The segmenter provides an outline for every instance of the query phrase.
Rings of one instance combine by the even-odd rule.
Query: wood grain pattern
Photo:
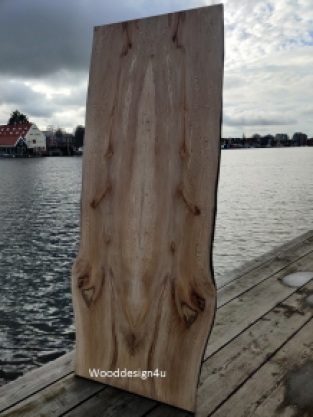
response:
[[[216,295],[211,258],[216,208],[216,193],[220,155],[223,59],[223,9],[221,5],[95,28],[87,104],[85,144],[84,148],[80,250],[72,270],[72,287],[77,336],[76,371],[78,375],[90,378],[89,369],[114,370],[118,369],[154,371],[166,371],[166,378],[93,378],[99,381],[192,411],[195,407],[196,389],[202,356],[213,321],[216,305]]]

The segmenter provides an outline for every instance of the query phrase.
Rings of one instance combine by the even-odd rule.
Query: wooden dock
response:
[[[222,279],[218,291],[218,308],[214,327],[204,357],[198,391],[196,416],[232,417],[251,416],[308,417],[313,416],[313,280],[308,277],[294,286],[285,285],[281,280],[290,273],[313,271],[313,230],[281,247],[251,262],[246,266],[231,273]],[[181,410],[101,384],[75,376],[73,368],[74,351],[0,388],[0,416],[59,416],[84,417],[115,416],[180,417],[193,415]]]

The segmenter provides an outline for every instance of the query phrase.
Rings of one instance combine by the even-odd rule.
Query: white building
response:
[[[25,124],[7,125],[0,125],[0,147],[6,149],[10,151],[10,153],[15,153],[16,147],[18,143],[22,140],[26,143],[29,153],[40,153],[46,151],[46,137],[38,128],[34,123],[23,123]]]

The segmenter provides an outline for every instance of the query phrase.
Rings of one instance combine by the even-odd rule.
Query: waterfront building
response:
[[[306,146],[307,144],[307,135],[303,133],[299,132],[295,132],[292,139],[293,141],[293,146]]]
[[[274,137],[272,135],[268,134],[269,135],[266,135],[262,137],[261,138],[261,146],[264,147],[272,147],[274,144]]]
[[[46,150],[46,140],[43,134],[34,123],[23,123],[25,124],[5,125],[0,125],[0,153],[16,155],[17,154],[26,154],[30,155],[35,154],[40,154]]]
[[[65,133],[67,132],[63,132],[59,136],[55,130],[42,131],[44,132],[46,143],[46,155],[52,156],[73,155],[75,152],[77,147],[75,144],[75,139],[73,134]]]
[[[280,134],[276,134],[275,139],[278,147],[285,146],[286,146],[288,141],[289,141],[289,136],[287,134],[281,133]]]

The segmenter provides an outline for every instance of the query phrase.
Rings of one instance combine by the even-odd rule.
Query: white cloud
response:
[[[306,110],[312,99],[313,76],[311,69],[313,65],[313,10],[311,0],[297,1],[293,0],[259,1],[247,1],[225,0],[224,4],[225,16],[225,38],[224,113],[223,136],[241,136],[244,131],[246,135],[252,135],[257,127],[260,134],[271,132],[275,134],[284,129],[290,135],[299,130],[313,136],[312,126]]]

